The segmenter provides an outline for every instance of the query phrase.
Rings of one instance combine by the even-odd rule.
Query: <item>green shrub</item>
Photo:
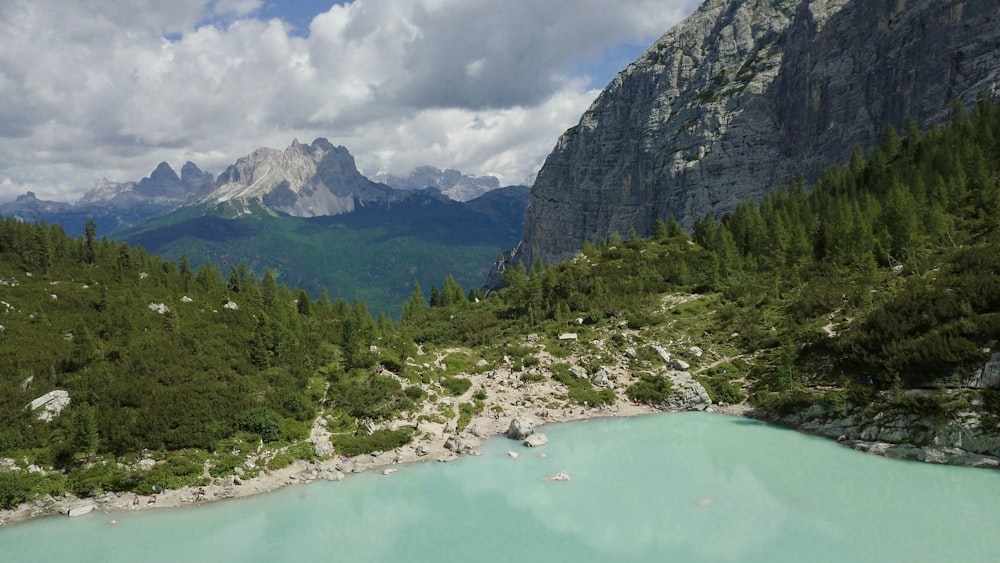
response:
[[[58,496],[64,492],[66,480],[62,475],[45,475],[20,471],[0,471],[0,509],[11,509],[19,504],[47,494]]]
[[[596,390],[588,379],[576,378],[570,373],[568,364],[559,363],[551,365],[552,378],[560,382],[568,388],[567,398],[571,403],[592,405],[613,404],[616,398],[614,393],[611,389]]]
[[[112,461],[95,463],[89,467],[81,466],[74,467],[67,476],[67,489],[79,496],[90,496],[107,492],[118,492],[130,490],[137,486],[141,483],[141,476],[131,472]]]
[[[722,377],[697,378],[703,385],[713,402],[719,403],[723,402],[733,404],[742,402],[746,397],[740,388],[729,380]]]
[[[188,454],[179,453],[170,455],[164,462],[156,464],[152,469],[139,472],[141,481],[134,491],[139,492],[156,492],[160,487],[175,489],[195,484],[201,476],[203,471],[203,461],[208,458],[202,453],[193,452]]]
[[[210,475],[214,477],[220,477],[236,473],[235,469],[243,464],[244,460],[244,456],[225,453],[216,456],[212,461],[209,471]]]
[[[258,407],[246,412],[240,417],[239,424],[239,429],[258,435],[266,443],[274,442],[282,438],[283,434],[283,420],[281,416],[273,410],[262,407]]]
[[[471,386],[471,382],[469,379],[457,377],[446,377],[442,383],[442,387],[452,396],[459,396],[465,393]]]
[[[645,404],[656,405],[664,403],[673,393],[672,384],[666,377],[647,374],[640,375],[640,381],[633,384],[627,389],[627,396],[634,401],[640,401]]]
[[[388,451],[409,443],[412,438],[413,428],[406,427],[395,431],[384,429],[377,430],[370,436],[359,434],[335,434],[331,436],[331,443],[338,454],[358,455],[375,451]]]

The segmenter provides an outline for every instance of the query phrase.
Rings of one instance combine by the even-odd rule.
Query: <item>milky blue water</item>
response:
[[[7,561],[460,561],[755,561],[907,562],[930,561],[1000,561],[1000,472],[889,460],[853,451],[831,442],[748,420],[704,413],[683,413],[624,419],[605,419],[544,428],[551,443],[534,451],[506,439],[493,439],[482,448],[484,455],[448,464],[433,462],[404,466],[393,476],[374,473],[352,476],[341,482],[300,485],[252,498],[177,509],[52,518],[0,528],[0,560]],[[565,470],[572,481],[550,483],[545,476]],[[519,460],[506,457],[508,449],[523,453]]]

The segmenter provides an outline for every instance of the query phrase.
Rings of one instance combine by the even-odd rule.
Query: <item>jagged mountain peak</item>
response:
[[[307,146],[296,139],[284,150],[269,148],[260,148],[239,159],[219,176],[215,190],[202,200],[208,203],[219,203],[233,201],[258,200],[271,209],[292,215],[304,217],[341,214],[353,211],[356,205],[387,200],[388,188],[371,182],[358,171],[353,157],[345,147],[334,145],[325,138],[318,138]]]

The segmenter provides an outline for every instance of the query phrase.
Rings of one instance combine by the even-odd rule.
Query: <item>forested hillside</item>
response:
[[[139,248],[99,238],[90,224],[84,237],[70,236],[58,227],[0,221],[0,343],[6,368],[0,374],[0,455],[18,467],[0,471],[0,503],[6,507],[41,492],[70,490],[79,494],[198,483],[206,459],[213,475],[230,474],[260,447],[281,446],[284,458],[321,455],[302,441],[319,413],[333,434],[332,447],[338,453],[390,449],[411,439],[411,427],[357,434],[359,420],[396,421],[426,402],[466,393],[470,382],[461,375],[487,366],[509,365],[527,382],[540,377],[559,381],[567,393],[551,399],[561,404],[600,404],[616,397],[589,378],[622,356],[640,379],[626,390],[630,398],[658,405],[673,391],[658,369],[666,366],[651,344],[699,350],[683,363],[717,402],[737,403],[747,399],[760,414],[788,414],[822,404],[847,409],[906,409],[930,420],[942,420],[975,407],[983,411],[982,432],[1000,436],[1000,393],[974,381],[1000,338],[1000,109],[984,100],[970,111],[956,105],[952,124],[922,133],[912,126],[886,131],[881,146],[829,170],[813,187],[796,183],[720,218],[704,217],[688,235],[673,221],[659,223],[652,240],[625,234],[587,245],[567,263],[507,271],[506,287],[489,295],[465,290],[450,276],[426,296],[418,285],[399,322],[370,314],[362,302],[320,300],[239,267],[226,273],[151,256]],[[48,423],[26,405],[52,390],[67,390],[70,404]],[[442,423],[458,412],[460,421],[484,405],[438,403]],[[159,462],[152,471],[135,468],[136,454],[145,451]],[[937,392],[912,396],[906,392],[917,387]],[[28,473],[27,464],[55,471]],[[413,359],[437,350],[433,359]]]

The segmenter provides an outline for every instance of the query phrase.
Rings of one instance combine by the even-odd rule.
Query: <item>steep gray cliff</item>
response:
[[[594,242],[614,232],[650,235],[657,219],[674,216],[687,228],[710,211],[716,218],[745,200],[757,199],[802,174],[811,181],[829,164],[847,161],[854,146],[871,147],[889,123],[899,128],[908,116],[923,128],[946,120],[954,100],[972,102],[980,91],[1000,96],[1000,4],[953,0],[707,0],[694,14],[663,36],[642,57],[619,74],[583,115],[579,124],[563,133],[536,178],[519,245],[500,258],[491,280],[494,284],[505,267],[518,262],[556,262],[570,257],[586,238]]]

